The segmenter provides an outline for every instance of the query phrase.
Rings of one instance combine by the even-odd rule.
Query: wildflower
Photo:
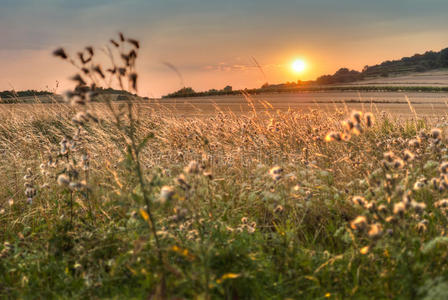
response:
[[[398,158],[396,158],[393,162],[393,167],[396,169],[400,169],[404,167],[404,161],[402,159]]]
[[[358,123],[354,125],[354,127],[351,132],[355,135],[360,135],[362,132],[362,128],[360,124]]]
[[[189,174],[198,174],[200,171],[200,166],[197,162],[193,160],[184,168],[184,171]]]
[[[365,206],[365,208],[369,210],[372,213],[376,211],[377,207],[377,203],[374,201],[372,201],[368,203]]]
[[[65,174],[60,174],[57,179],[57,183],[62,186],[68,186],[70,184],[70,180],[68,176]]]
[[[366,217],[362,216],[357,216],[351,223],[351,227],[352,229],[361,230],[365,229],[367,225],[367,221]]]
[[[245,224],[248,223],[248,218],[246,217],[242,217],[241,219],[241,223]]]
[[[352,120],[345,120],[341,122],[343,127],[344,127],[346,131],[350,131],[354,128],[354,124]]]
[[[422,233],[426,231],[427,229],[426,223],[423,221],[427,221],[426,220],[419,222],[417,225],[417,231],[420,233]]]
[[[374,123],[374,117],[372,113],[366,113],[365,116],[365,120],[367,127],[372,127]]]
[[[434,128],[432,129],[430,134],[432,138],[436,140],[440,140],[441,138],[441,133],[442,133],[441,129],[437,128]]]
[[[403,216],[406,209],[406,207],[405,203],[401,202],[397,202],[399,203],[395,203],[393,209],[393,213],[396,215]]]
[[[424,182],[420,181],[416,181],[413,187],[413,190],[416,191],[420,190],[420,189],[424,188],[425,185]]]
[[[420,138],[415,138],[417,139],[411,139],[408,143],[409,146],[414,148],[418,148],[421,144],[421,142]]]
[[[439,169],[441,173],[446,174],[448,173],[448,162],[442,162],[440,165]]]
[[[186,190],[190,189],[191,186],[186,182],[186,179],[184,174],[180,174],[176,179],[177,184],[184,190]]]
[[[358,111],[357,111],[352,111],[351,117],[354,122],[359,124],[360,122],[361,124],[362,112]]]
[[[411,151],[406,149],[405,151],[404,149],[404,154],[403,159],[404,161],[409,162],[414,160],[415,156]]]
[[[388,210],[386,205],[382,204],[378,206],[378,212],[382,214],[386,214]]]
[[[406,191],[404,194],[403,192],[402,201],[405,206],[405,208],[409,208],[409,207],[411,204],[411,193],[412,195],[411,191]]]
[[[171,200],[175,193],[174,188],[171,186],[164,186],[161,188],[160,195],[160,201],[161,203],[165,203],[167,201]]]
[[[426,204],[423,202],[419,202],[413,201],[412,200],[411,205],[417,214],[422,214],[424,211],[426,207]]]
[[[341,141],[342,139],[341,133],[337,132],[331,132],[326,135],[325,140],[328,142],[337,141]]]
[[[283,168],[282,168],[278,166],[273,166],[269,171],[270,176],[276,181],[277,181],[282,178],[281,174],[283,173]]]
[[[398,220],[397,219],[395,216],[390,216],[385,219],[387,223],[389,223],[393,224],[397,223]]]
[[[443,199],[441,200],[440,200],[434,203],[435,207],[446,208],[448,207],[448,199]]]
[[[31,187],[27,187],[25,190],[25,194],[28,198],[32,198],[37,194],[36,189]]]
[[[431,181],[431,185],[436,191],[439,187],[440,182],[438,178],[432,178]]]
[[[373,223],[375,224],[370,225],[368,233],[368,236],[373,239],[377,238],[381,236],[383,232],[382,225],[378,223]]]
[[[391,151],[387,151],[389,152],[385,152],[383,155],[384,159],[389,162],[393,162],[394,158],[395,158],[395,154]]]
[[[366,201],[364,197],[360,196],[355,196],[352,198],[352,202],[356,205],[364,206],[366,203]]]
[[[277,205],[274,210],[274,213],[282,213],[284,209],[283,206],[279,205]]]
[[[366,246],[360,249],[360,253],[364,255],[368,253],[369,251],[369,246]]]

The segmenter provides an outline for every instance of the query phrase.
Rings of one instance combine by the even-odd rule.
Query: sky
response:
[[[100,48],[108,43],[109,38],[121,31],[127,35],[141,41],[142,46],[137,64],[139,75],[139,93],[144,96],[155,97],[180,89],[184,85],[199,91],[231,85],[234,89],[260,87],[264,82],[275,83],[300,80],[312,80],[323,74],[331,74],[342,67],[359,70],[364,66],[432,50],[438,51],[448,46],[448,23],[445,16],[448,11],[448,1],[443,0],[266,0],[44,0],[0,0],[0,90],[22,89],[55,90],[60,93],[71,87],[67,79],[74,71],[72,67],[50,55],[55,48],[62,46],[70,53],[75,53],[88,44]],[[297,57],[307,62],[306,70],[299,74],[292,72],[291,64]],[[182,75],[183,83],[173,70],[166,66],[166,61],[175,67]],[[256,65],[254,58],[264,71],[262,72]]]

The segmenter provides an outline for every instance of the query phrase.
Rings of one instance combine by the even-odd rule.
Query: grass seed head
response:
[[[367,226],[368,225],[367,220],[365,216],[357,216],[351,223],[351,228],[355,230],[360,230],[358,231],[364,230]]]
[[[57,183],[61,186],[68,186],[70,183],[70,178],[65,174],[60,174],[57,179]]]
[[[159,199],[161,203],[164,203],[171,200],[175,193],[174,188],[171,186],[163,186],[161,189],[160,193],[160,197]]]

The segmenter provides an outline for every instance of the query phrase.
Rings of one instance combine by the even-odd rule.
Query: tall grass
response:
[[[329,114],[314,110],[306,114],[295,112],[252,112],[242,116],[219,112],[209,117],[187,118],[153,108],[138,100],[123,106],[104,99],[103,103],[36,105],[18,106],[0,115],[0,231],[0,295],[5,298],[194,298],[202,299],[317,298],[343,299],[350,298],[445,298],[447,247],[446,226],[447,152],[444,128],[433,129],[435,120],[400,120],[382,115],[336,112]],[[72,93],[69,102],[80,100]]]

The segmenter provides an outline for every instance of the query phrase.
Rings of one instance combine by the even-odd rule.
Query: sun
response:
[[[291,65],[292,70],[297,73],[299,73],[303,72],[306,68],[306,62],[302,59],[296,59]]]

